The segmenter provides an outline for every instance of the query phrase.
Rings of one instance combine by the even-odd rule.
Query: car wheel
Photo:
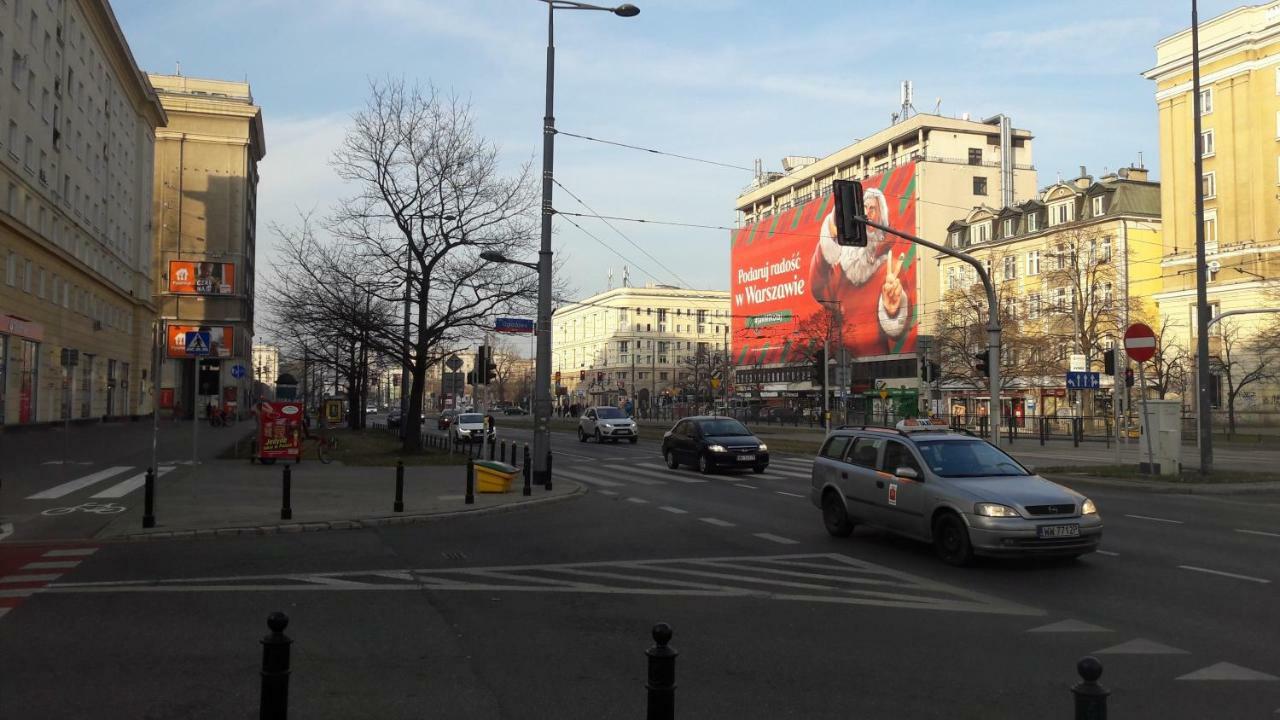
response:
[[[945,562],[954,566],[964,566],[972,562],[973,554],[966,526],[958,516],[952,513],[948,513],[941,516],[935,521],[933,529],[933,537],[936,554]]]
[[[847,514],[846,510],[837,493],[833,490],[829,490],[824,493],[822,500],[822,508],[824,525],[828,533],[834,537],[847,537],[852,534],[854,526]]]
[[[578,440],[581,442],[586,442],[587,438],[586,434],[583,431],[581,427],[577,429]]]
[[[714,467],[708,454],[704,452],[698,457],[698,471],[704,475],[709,474],[713,471]]]
[[[757,474],[761,474],[767,469],[767,465],[757,465],[752,468],[753,472]]]
[[[664,450],[664,457],[667,467],[673,470],[679,469],[680,464],[676,455],[675,451],[671,449]]]
[[[631,437],[628,441],[632,444],[636,444],[638,441],[638,437]]]

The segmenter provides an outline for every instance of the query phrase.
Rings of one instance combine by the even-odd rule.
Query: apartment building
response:
[[[126,416],[150,412],[155,309],[152,303],[151,184],[155,131],[166,124],[166,115],[146,77],[141,72],[106,0],[3,0],[0,4],[0,210],[0,425]]]

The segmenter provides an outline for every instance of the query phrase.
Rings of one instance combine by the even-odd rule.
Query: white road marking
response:
[[[1082,621],[1073,619],[1066,619],[1061,621],[1030,629],[1026,632],[1037,633],[1077,633],[1100,632],[1113,632],[1106,628]]]
[[[641,464],[625,467],[626,476],[639,475],[653,478],[662,482],[671,481],[692,484],[700,484],[708,482],[706,479],[688,476],[686,472],[667,469],[664,465]],[[646,484],[632,476],[634,481]],[[617,468],[621,473],[625,468]]]
[[[624,483],[619,482],[596,477],[583,470],[568,471],[562,470],[555,470],[554,472],[561,474],[573,480],[601,487],[621,487]]]
[[[1119,553],[1110,551],[1102,550],[1096,550],[1097,554],[1108,556],[1119,556]]]
[[[92,555],[99,549],[95,547],[93,548],[82,548],[60,549],[50,550],[42,554],[43,557],[75,557]]]
[[[735,487],[747,489],[757,489],[759,487],[743,483],[734,483]]]
[[[753,536],[766,540],[780,544],[799,544],[799,541],[784,537],[768,533],[755,533]]]
[[[655,479],[644,477],[635,476],[628,479],[634,483],[649,486],[666,484],[666,480]]]
[[[39,569],[43,570],[54,569],[69,569],[77,567],[81,561],[44,561],[42,562],[36,562],[28,563],[21,568],[24,570],[34,570]]]
[[[302,578],[309,582],[324,585],[341,587],[364,586],[368,584],[334,577],[318,575]]]
[[[649,501],[642,498],[634,497],[629,497],[625,499],[629,502],[639,504],[648,504]]]
[[[0,598],[15,598],[28,597],[36,592],[37,588],[22,588],[20,589],[0,589]]]
[[[1176,648],[1142,638],[1137,638],[1130,641],[1096,651],[1094,654],[1120,654],[1143,655],[1174,654],[1188,654],[1188,651]]]
[[[600,490],[599,492],[604,495],[611,496],[616,496],[617,492],[610,490]]]
[[[1280,533],[1269,532],[1243,529],[1235,529],[1235,532],[1252,535],[1271,537],[1280,538]],[[0,537],[4,537],[1,534]]]
[[[703,522],[720,527],[735,527],[734,523],[729,522],[716,518],[708,517],[699,518]]]
[[[0,576],[0,584],[11,584],[41,582],[52,582],[61,576],[60,572],[53,574],[37,574]]]
[[[1184,524],[1183,521],[1147,516],[1130,514],[1125,514],[1124,517],[1128,517],[1130,518],[1144,520],[1174,524]]]
[[[776,494],[793,497],[801,498],[806,497],[802,494],[794,493],[783,491],[775,491]]]
[[[12,608],[8,607],[0,607],[0,618],[3,618]]]
[[[1183,565],[1177,566],[1182,569],[1210,574],[1244,580],[1262,584],[1269,584],[1271,581],[1267,579],[1244,575],[1193,566]]]
[[[1220,662],[1176,678],[1178,680],[1207,681],[1275,681],[1280,679],[1272,675],[1226,662]]]
[[[131,469],[130,466],[114,466],[71,481],[66,482],[27,497],[28,500],[57,499]]]
[[[104,498],[120,498],[144,486],[146,476],[145,472],[136,475],[132,477],[91,496],[91,499]],[[156,475],[157,479],[170,472],[176,468],[173,466],[160,466],[159,470]]]
[[[678,508],[670,506],[660,506],[659,510],[660,509],[667,512],[675,514],[687,514],[688,511]]]
[[[0,542],[13,533],[13,527],[12,523],[0,523]]]

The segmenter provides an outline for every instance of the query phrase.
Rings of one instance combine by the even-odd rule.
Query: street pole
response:
[[[1146,442],[1148,459],[1147,470],[1147,474],[1154,474],[1153,446],[1152,429],[1149,423],[1147,396],[1144,368],[1145,363],[1139,361],[1139,398],[1142,405],[1142,421],[1143,435],[1146,436]]]
[[[163,321],[157,321],[153,335],[153,354],[154,362],[152,372],[153,430],[151,460],[151,468],[158,471],[159,393],[160,383],[159,375],[162,361],[161,350],[162,345],[161,338],[167,338]],[[69,419],[71,408],[71,399],[68,391],[67,397],[66,410]]]
[[[550,479],[549,457],[551,450],[550,424],[551,296],[552,250],[551,246],[552,220],[554,138],[555,134],[553,103],[554,95],[554,4],[548,3],[548,41],[546,54],[545,103],[544,119],[541,235],[538,262],[539,285],[538,300],[538,314],[535,332],[538,332],[535,365],[535,421],[533,483],[544,486]]]
[[[1210,405],[1209,348],[1208,338],[1210,313],[1207,297],[1207,274],[1204,229],[1203,168],[1201,144],[1201,91],[1198,32],[1198,10],[1196,0],[1191,1],[1191,21],[1193,101],[1193,142],[1195,207],[1197,330],[1196,368],[1197,388],[1198,432],[1200,436],[1200,473],[1205,476],[1211,472],[1213,460],[1212,421]]]
[[[192,462],[193,466],[198,464],[198,438],[199,416],[197,407],[199,396],[199,369],[200,359],[198,355],[192,358],[193,395],[192,410],[193,417],[192,432]]]

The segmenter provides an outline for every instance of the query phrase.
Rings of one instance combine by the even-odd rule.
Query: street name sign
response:
[[[1156,337],[1154,332],[1148,325],[1141,323],[1134,323],[1127,328],[1124,335],[1124,345],[1126,352],[1130,358],[1139,363],[1144,363],[1153,357],[1156,345]]]
[[[1096,372],[1066,372],[1066,385],[1067,389],[1075,390],[1088,389],[1099,389],[1100,385],[1100,373]]]
[[[501,333],[521,333],[530,334],[534,332],[535,325],[533,319],[515,318],[496,318],[494,330]]]

